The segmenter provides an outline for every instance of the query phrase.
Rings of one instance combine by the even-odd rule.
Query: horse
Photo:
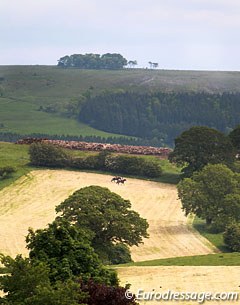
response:
[[[116,181],[123,179],[119,176],[115,176],[117,177],[113,177],[111,180],[111,182],[118,182]]]
[[[116,182],[119,186],[120,183],[123,184],[128,180],[122,178],[116,181],[118,182]]]

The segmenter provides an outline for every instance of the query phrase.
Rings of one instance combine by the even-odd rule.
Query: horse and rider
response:
[[[116,176],[112,178],[111,182],[114,182],[119,185],[122,184],[124,184],[127,180],[125,178],[118,176]]]

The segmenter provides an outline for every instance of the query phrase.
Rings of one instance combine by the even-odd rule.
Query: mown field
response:
[[[98,185],[107,187],[132,202],[132,208],[139,212],[141,216],[147,219],[150,225],[149,229],[150,237],[143,245],[131,248],[132,256],[135,262],[127,265],[117,267],[118,274],[122,285],[131,283],[131,290],[135,292],[140,289],[163,292],[170,290],[184,292],[198,292],[207,291],[212,292],[239,291],[240,257],[239,253],[220,253],[215,246],[219,246],[212,236],[213,245],[191,226],[192,219],[185,218],[181,209],[181,204],[177,198],[176,185],[131,178],[127,178],[127,185],[119,186],[111,182],[111,175],[107,174],[91,173],[63,170],[35,169],[29,165],[28,146],[5,143],[0,143],[0,154],[1,166],[9,165],[15,167],[17,171],[12,178],[0,181],[0,252],[14,256],[19,253],[27,255],[28,251],[25,247],[25,237],[30,226],[35,229],[44,227],[55,218],[55,207],[76,190],[82,187],[90,185]],[[163,159],[164,172],[177,175],[178,171]],[[160,302],[148,301],[147,303],[142,302],[139,304],[156,304]],[[82,156],[90,152],[72,152]],[[181,304],[196,304],[196,302],[181,302]],[[201,225],[201,221],[197,220],[195,225]],[[171,301],[167,304],[176,304]],[[205,235],[210,241],[211,237]]]
[[[16,132],[22,134],[38,133],[74,135],[76,136],[81,135],[85,136],[96,135],[104,137],[113,136],[113,134],[100,131],[89,127],[84,124],[79,123],[73,118],[66,118],[66,108],[69,103],[77,103],[85,93],[94,95],[104,90],[118,89],[143,90],[182,91],[205,91],[210,92],[239,91],[240,72],[208,72],[186,71],[173,71],[138,69],[127,69],[119,71],[86,70],[72,69],[62,69],[55,66],[0,66],[0,132]],[[49,113],[38,111],[40,106],[45,107],[53,104],[57,113]]]

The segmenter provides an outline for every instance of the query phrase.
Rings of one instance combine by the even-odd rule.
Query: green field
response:
[[[113,136],[114,134],[103,132],[79,123],[73,118],[67,118],[65,113],[66,107],[69,103],[75,103],[81,99],[82,95],[88,92],[92,95],[97,94],[103,90],[120,89],[139,90],[186,91],[205,91],[210,92],[239,91],[240,72],[209,72],[187,71],[174,71],[139,69],[127,69],[118,71],[102,70],[63,69],[55,66],[37,66],[0,66],[0,132],[16,132],[20,134],[42,133],[49,134],[81,136],[95,135],[104,137]],[[56,113],[49,113],[38,111],[40,106],[45,107],[53,104],[56,109]]]
[[[28,151],[29,145],[17,145],[12,143],[0,142],[0,167],[9,166],[15,167],[16,171],[10,178],[6,179],[0,180],[0,189],[10,184],[21,176],[26,174],[30,171],[36,168],[29,165],[30,160],[29,158]],[[181,170],[172,164],[167,160],[158,160],[163,170],[163,175],[157,179],[153,179],[154,181],[171,183],[172,184],[176,184],[179,179],[179,171]],[[75,156],[81,157],[85,157],[96,154],[96,152],[83,151],[71,150],[66,150],[66,152]],[[157,158],[153,156],[141,156],[144,158],[153,159]],[[103,172],[97,171],[100,173],[105,174],[110,174],[107,172]],[[133,177],[143,179],[150,180],[145,178],[133,176]],[[95,171],[88,171],[91,172],[97,172]]]
[[[207,239],[214,245],[222,252],[230,252],[230,251],[224,242],[223,237],[223,233],[215,233],[213,229],[206,227],[205,221],[197,217],[195,217],[193,223],[193,227],[202,235]]]
[[[163,259],[147,261],[126,264],[121,266],[240,266],[240,253],[221,253],[217,254],[213,254],[196,256],[182,257],[171,258],[167,259]]]
[[[53,114],[37,111],[37,106],[33,103],[22,101],[18,101],[7,98],[0,98],[0,105],[1,109],[0,116],[0,123],[4,124],[4,127],[0,128],[0,132],[11,132],[20,134],[24,134],[39,133],[53,135],[69,135],[76,136],[80,135],[87,136],[94,135],[103,137],[120,136],[113,134],[97,130],[82,123],[79,123],[77,120],[63,117],[58,114]]]
[[[26,175],[29,171],[33,169],[33,168],[28,165],[29,162],[28,147],[27,145],[18,145],[10,143],[6,143],[0,142],[0,167],[9,166],[13,167],[16,171],[15,173],[11,175],[11,177],[6,179],[0,180],[0,189],[4,188],[4,187],[9,185],[17,179],[24,175]]]

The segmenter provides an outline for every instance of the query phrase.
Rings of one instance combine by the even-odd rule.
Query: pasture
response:
[[[74,105],[80,101],[85,93],[94,96],[104,90],[157,90],[170,92],[191,91],[204,91],[212,93],[227,92],[234,92],[239,91],[239,85],[240,73],[236,72],[181,71],[156,70],[142,69],[126,69],[118,71],[100,70],[62,69],[55,66],[37,66],[0,66],[0,106],[1,110],[0,117],[0,132],[16,132],[20,134],[42,133],[46,134],[69,135],[76,136],[80,135],[85,136],[94,135],[104,137],[116,135],[91,128],[84,124],[79,123],[73,118],[66,117],[66,110],[69,104]],[[49,106],[54,106],[56,113],[49,113],[38,111],[40,106],[44,107]]]

